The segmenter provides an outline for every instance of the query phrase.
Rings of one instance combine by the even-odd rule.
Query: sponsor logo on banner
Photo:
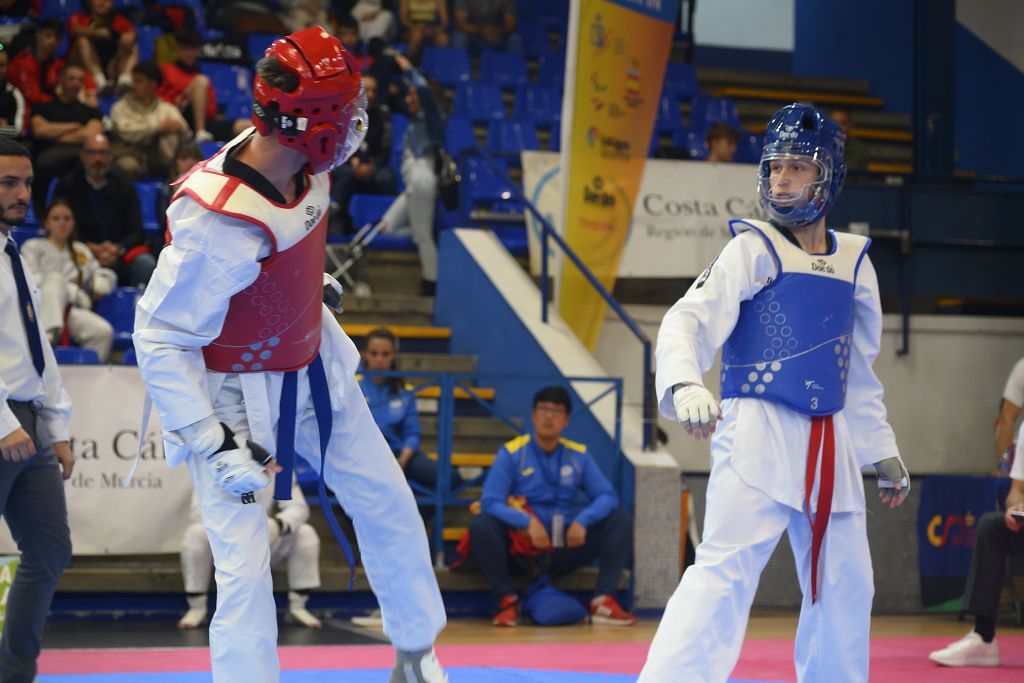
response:
[[[929,543],[938,549],[947,545],[970,547],[974,547],[976,516],[969,511],[964,515],[945,515],[937,514],[932,517],[927,526],[926,532]]]
[[[614,207],[616,202],[614,195],[604,190],[604,181],[601,176],[595,176],[591,183],[583,187],[583,201],[588,204],[604,207]]]

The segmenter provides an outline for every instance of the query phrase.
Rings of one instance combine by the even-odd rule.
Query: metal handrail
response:
[[[515,199],[523,204],[536,218],[542,227],[541,244],[541,278],[542,322],[548,324],[549,288],[548,265],[548,239],[553,239],[564,253],[640,342],[643,348],[643,417],[642,446],[644,450],[651,450],[655,441],[657,418],[651,340],[622,306],[597,279],[547,220],[486,151],[477,146],[467,149],[470,153],[480,156],[509,188]]]

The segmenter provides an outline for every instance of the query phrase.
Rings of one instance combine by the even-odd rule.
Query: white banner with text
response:
[[[129,487],[124,488],[123,483],[136,455],[145,389],[137,368],[122,366],[64,366],[59,370],[72,401],[71,444],[76,461],[72,477],[64,483],[74,555],[167,553],[179,551],[183,532],[190,521],[191,480],[185,464],[171,469],[165,463],[159,423],[154,411],[147,428],[139,467]],[[0,523],[0,554],[16,553],[16,546],[5,523]]]
[[[756,191],[756,166],[748,164],[727,164],[649,159],[646,164],[618,274],[619,278],[693,278],[700,274],[719,253],[730,237],[728,221],[733,218],[763,218]],[[522,157],[524,193],[542,215],[563,235],[565,230],[558,223],[561,207],[562,183],[559,154],[550,152],[523,152]],[[540,275],[540,244],[541,226],[534,216],[527,211],[531,269],[533,274]],[[596,176],[584,201],[614,201],[614,197],[601,193],[602,178]],[[556,275],[560,266],[560,251],[553,245],[549,245],[549,274]]]

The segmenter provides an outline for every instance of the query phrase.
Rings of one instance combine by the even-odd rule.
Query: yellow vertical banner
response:
[[[570,247],[607,290],[613,288],[653,132],[660,93],[673,36],[678,0],[572,0],[570,19],[562,132],[563,203],[564,233]],[[595,348],[607,305],[579,270],[567,258],[563,263],[557,301],[561,315],[589,348]]]

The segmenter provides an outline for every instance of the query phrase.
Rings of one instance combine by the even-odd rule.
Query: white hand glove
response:
[[[719,408],[712,394],[703,386],[698,384],[676,385],[673,391],[673,401],[676,412],[677,420],[683,424],[689,434],[699,440],[708,438],[715,431],[716,423],[722,416]]]
[[[113,290],[116,284],[116,280],[112,278],[97,275],[93,278],[92,285],[92,292],[95,297],[101,298],[110,294]]]
[[[204,459],[211,469],[216,483],[225,491],[233,496],[240,496],[268,487],[271,479],[264,469],[271,463],[272,459],[267,450],[248,440],[245,447],[238,447],[235,441],[233,432],[225,424],[221,423],[223,437],[220,447]]]
[[[879,496],[885,504],[889,504],[891,509],[901,505],[909,494],[911,487],[909,473],[899,457],[891,457],[874,463],[877,475],[877,483],[880,490]]]
[[[92,298],[82,289],[78,288],[74,298],[74,303],[76,307],[89,310],[92,308]]]
[[[334,277],[327,273],[323,273],[323,280],[324,292],[323,299],[323,303],[334,312],[339,314],[343,312],[343,296],[344,292],[343,287]]]

